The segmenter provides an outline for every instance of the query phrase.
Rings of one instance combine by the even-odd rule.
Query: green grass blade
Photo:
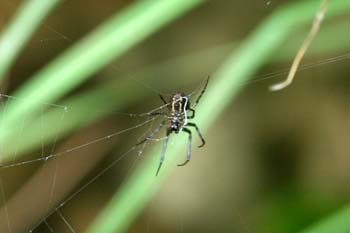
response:
[[[87,79],[114,58],[119,57],[132,47],[165,25],[204,1],[202,0],[170,0],[164,1],[145,0],[138,1],[120,13],[116,15],[99,27],[84,39],[52,62],[32,77],[33,78],[14,94],[18,98],[27,100],[24,102],[17,102],[8,105],[3,117],[2,122],[3,126],[0,140],[5,142],[4,138],[7,138],[20,119],[27,118],[32,114],[39,111],[43,102],[53,102]],[[2,157],[5,162],[11,155]]]
[[[349,233],[350,231],[350,208],[349,206],[339,211],[333,215],[321,221],[321,222],[302,231],[299,233],[330,233],[328,232],[337,233]]]
[[[294,26],[307,22],[311,22],[319,6],[320,1],[302,1],[277,10],[273,15],[263,22],[259,28],[244,42],[238,51],[234,52],[212,78],[207,92],[204,96],[202,101],[198,107],[197,112],[196,123],[202,128],[208,128],[213,121],[222,113],[238,92],[241,83],[248,79],[260,67],[269,60],[269,57],[280,47],[291,31]],[[131,224],[140,213],[148,202],[154,193],[159,187],[170,169],[175,167],[173,163],[176,158],[186,147],[186,141],[176,141],[176,145],[168,149],[166,156],[166,161],[159,176],[155,178],[155,174],[158,164],[153,158],[159,158],[160,152],[159,145],[150,155],[151,157],[143,164],[139,166],[135,172],[118,191],[107,206],[89,228],[88,232],[92,233],[99,232],[106,233],[125,232]],[[327,14],[328,18],[341,13],[350,11],[348,1],[342,0],[333,0],[330,4]]]
[[[29,1],[24,1],[20,8],[17,10],[15,15],[13,19],[6,29],[1,33],[0,40],[0,80],[5,76],[12,63],[14,62],[21,50],[25,45],[28,41],[33,33],[39,25],[43,22],[44,18],[48,15],[61,0],[27,0]]]

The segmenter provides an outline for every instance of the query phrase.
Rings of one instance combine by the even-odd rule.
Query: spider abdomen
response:
[[[174,114],[169,117],[169,128],[170,130],[176,132],[174,133],[178,133],[183,126],[185,125],[184,122],[185,122],[184,115],[182,114]]]

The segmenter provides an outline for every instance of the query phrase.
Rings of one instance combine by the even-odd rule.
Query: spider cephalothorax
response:
[[[202,143],[199,147],[205,146],[205,141],[198,127],[195,123],[188,122],[188,119],[193,119],[195,116],[195,112],[194,108],[199,102],[206,89],[209,79],[208,78],[200,94],[195,102],[193,106],[190,105],[189,96],[182,92],[177,92],[171,96],[168,103],[160,93],[159,96],[163,102],[167,107],[168,112],[154,112],[150,115],[161,115],[166,117],[155,130],[143,140],[136,144],[139,145],[154,137],[157,132],[164,126],[167,126],[166,132],[166,136],[164,140],[163,147],[161,155],[160,163],[156,175],[157,175],[161,167],[165,157],[165,152],[167,147],[169,136],[173,131],[175,133],[184,132],[188,133],[189,137],[187,154],[187,158],[185,162],[181,164],[178,164],[178,166],[184,166],[190,161],[191,157],[191,153],[192,133],[188,127],[194,127],[200,138]]]

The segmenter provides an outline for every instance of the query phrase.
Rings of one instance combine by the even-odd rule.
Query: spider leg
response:
[[[162,100],[165,105],[167,105],[168,104],[164,97],[160,94],[159,95],[160,99]]]
[[[158,127],[149,134],[146,138],[142,140],[135,144],[138,145],[142,144],[148,140],[153,138],[156,133],[165,125],[165,121],[162,121]]]
[[[206,143],[197,125],[193,123],[187,123],[187,126],[190,126],[195,128],[197,133],[199,136],[202,142],[202,144],[198,146],[199,148],[204,146]]]
[[[161,168],[165,158],[165,154],[167,147],[169,136],[169,135],[171,131],[167,130],[166,137],[163,143],[163,145],[161,155],[159,166],[157,170],[156,175],[157,176]]]
[[[168,115],[166,113],[162,112],[152,112],[147,115],[151,116],[155,116],[164,115]]]
[[[205,92],[209,81],[210,76],[209,75],[204,86],[200,94],[192,107],[193,108],[198,104],[201,98]]]
[[[187,153],[187,157],[186,161],[180,164],[177,165],[179,166],[183,166],[185,165],[190,161],[191,157],[191,148],[192,138],[192,134],[190,130],[186,128],[181,129],[185,132],[187,132],[189,134],[188,147]]]
[[[189,111],[193,114],[191,116],[187,116],[188,119],[193,119],[195,116],[195,110],[192,108],[190,108],[186,111]]]

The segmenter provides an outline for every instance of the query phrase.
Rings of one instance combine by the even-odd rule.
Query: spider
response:
[[[192,131],[187,127],[194,127],[202,143],[198,147],[203,147],[206,143],[198,127],[195,123],[188,122],[188,119],[193,119],[195,116],[195,111],[194,109],[199,102],[201,98],[205,92],[208,84],[209,76],[200,94],[194,104],[191,106],[189,99],[189,96],[182,92],[177,92],[171,96],[168,102],[165,99],[160,93],[159,96],[160,98],[167,107],[167,112],[154,112],[150,114],[153,116],[158,115],[162,115],[167,118],[161,122],[159,126],[150,133],[147,137],[136,144],[138,145],[142,144],[148,140],[152,139],[165,125],[166,127],[166,136],[164,140],[160,159],[160,163],[156,173],[156,177],[157,176],[161,168],[165,158],[165,154],[168,142],[169,136],[172,132],[173,133],[177,134],[181,132],[185,132],[189,135],[188,140],[187,157],[186,161],[177,166],[184,166],[190,161],[191,157]]]

